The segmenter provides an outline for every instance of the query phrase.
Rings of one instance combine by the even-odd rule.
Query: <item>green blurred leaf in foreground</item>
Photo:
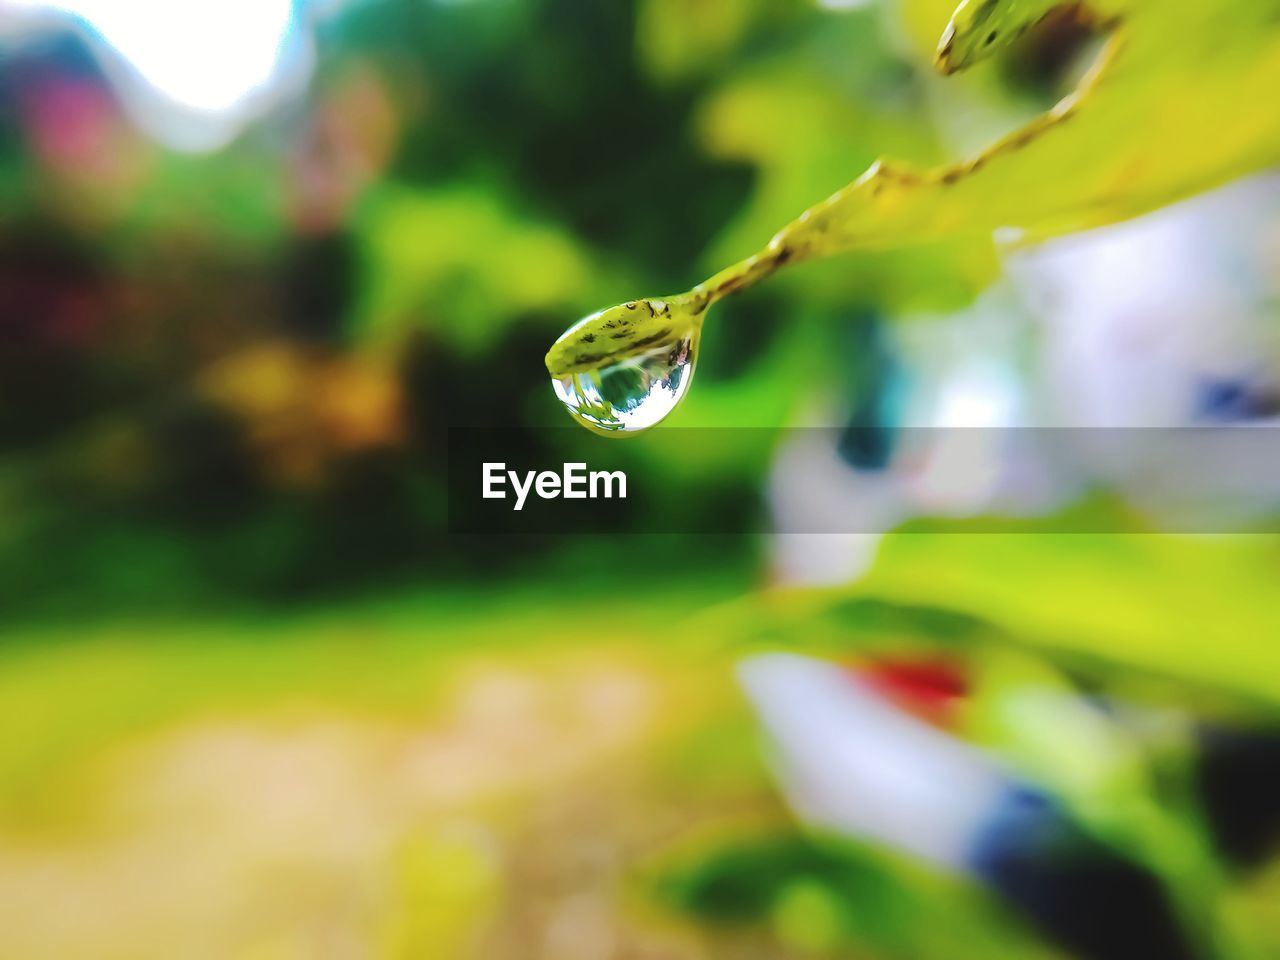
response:
[[[1013,643],[1074,666],[1127,669],[1261,703],[1280,703],[1280,610],[1274,600],[1280,552],[1272,536],[1167,536],[1147,534],[903,533],[886,536],[871,571],[854,584],[830,589],[787,591],[724,613],[745,636],[772,643],[786,637],[804,637],[800,650],[849,653],[871,644],[922,642],[971,649],[982,643]]]

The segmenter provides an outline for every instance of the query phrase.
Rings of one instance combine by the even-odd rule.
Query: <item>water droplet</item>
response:
[[[695,366],[699,330],[695,328],[672,340],[611,361],[599,367],[580,371],[551,380],[556,394],[577,422],[592,430],[608,434],[636,433],[652,427],[669,415],[687,392]]]

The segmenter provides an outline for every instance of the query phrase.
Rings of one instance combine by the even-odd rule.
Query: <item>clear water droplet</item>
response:
[[[698,333],[695,328],[672,341],[649,348],[601,366],[551,380],[555,393],[577,422],[595,431],[615,435],[646,430],[660,422],[676,407],[688,389],[695,367]]]

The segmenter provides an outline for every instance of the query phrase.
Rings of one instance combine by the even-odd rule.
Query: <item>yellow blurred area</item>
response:
[[[454,613],[426,630],[387,608],[314,614],[290,625],[237,623],[99,629],[78,640],[74,659],[50,636],[21,638],[2,658],[0,722],[15,733],[0,750],[0,955],[29,958],[201,957],[600,957],[626,944],[646,957],[711,957],[687,929],[642,921],[634,906],[635,858],[659,842],[736,811],[767,819],[777,816],[776,804],[740,748],[718,757],[699,728],[748,729],[721,662],[672,662],[669,642],[653,644],[653,614],[600,608],[615,626],[602,644],[521,644],[545,628],[528,612],[496,632],[486,617]],[[689,774],[709,789],[695,800],[686,791]]]
[[[246,426],[249,441],[259,454],[261,464],[274,481],[287,485],[312,486],[322,479],[332,459],[363,450],[394,445],[401,438],[401,389],[395,371],[395,357],[371,354],[326,354],[283,342],[260,343],[220,359],[198,379],[198,388],[207,398],[238,415]]]

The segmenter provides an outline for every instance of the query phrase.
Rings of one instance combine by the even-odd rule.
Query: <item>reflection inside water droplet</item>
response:
[[[590,429],[611,434],[640,432],[658,424],[675,408],[688,389],[696,361],[697,331],[691,330],[679,339],[644,350],[602,366],[553,379],[552,383],[557,396],[577,421]]]

